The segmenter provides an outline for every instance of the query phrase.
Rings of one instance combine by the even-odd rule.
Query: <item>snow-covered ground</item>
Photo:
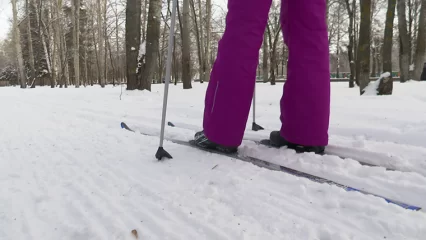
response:
[[[60,89],[40,88],[32,89],[0,88],[0,239],[74,239],[98,239],[102,240],[133,239],[131,231],[136,229],[140,239],[277,239],[329,240],[426,239],[426,213],[407,210],[375,197],[355,192],[348,192],[336,187],[261,168],[254,165],[167,142],[164,147],[173,155],[174,159],[158,162],[154,157],[160,138],[145,136],[122,130],[119,122],[124,121],[136,130],[159,134],[160,128],[163,85],[153,85],[153,92],[125,91],[120,101],[120,87],[102,89],[98,87]],[[266,131],[250,132],[251,116],[247,126],[246,139],[241,147],[241,152],[262,158],[393,199],[426,208],[426,83],[411,82],[406,84],[395,83],[393,96],[359,96],[358,89],[348,89],[346,83],[332,83],[332,109],[329,152],[351,155],[392,169],[364,166],[351,159],[343,160],[337,157],[295,153],[285,149],[269,149],[256,145],[251,141],[268,137],[269,131],[279,128],[279,102],[283,85],[257,84],[257,123],[265,127]],[[183,91],[180,86],[171,86],[167,119],[182,128],[166,127],[166,136],[184,140],[190,139],[202,124],[203,103],[206,84],[194,84],[194,89]]]

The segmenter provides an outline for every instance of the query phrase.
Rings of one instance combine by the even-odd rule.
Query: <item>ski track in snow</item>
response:
[[[166,142],[165,147],[175,159],[158,162],[154,157],[160,139],[120,130],[119,121],[125,121],[139,130],[160,133],[162,86],[154,85],[153,92],[126,92],[119,101],[120,88],[101,89],[97,87],[61,89],[40,88],[23,90],[16,88],[0,88],[0,106],[3,112],[0,122],[2,136],[0,146],[0,239],[133,239],[129,233],[136,228],[141,239],[317,239],[323,240],[422,239],[426,234],[426,214],[403,209],[378,198],[355,192],[347,192],[337,187],[264,169],[250,164]],[[419,83],[397,84],[394,96],[377,99],[359,97],[357,89],[348,90],[343,84],[333,84],[333,101],[330,143],[395,156],[394,166],[411,172],[390,171],[360,165],[355,161],[329,156],[322,157],[308,154],[297,155],[284,149],[266,149],[245,140],[241,152],[269,158],[272,161],[392,198],[426,207],[426,144],[425,114],[419,110],[426,108],[426,98],[418,97],[426,91],[426,85]],[[190,93],[172,85],[170,90],[168,120],[201,127],[205,86],[196,84]],[[269,129],[277,129],[279,125],[279,99],[282,88],[258,84],[257,123]],[[194,130],[167,127],[166,136],[187,140],[193,136]],[[268,136],[267,131],[246,134],[260,138]],[[405,105],[405,114],[397,113]]]

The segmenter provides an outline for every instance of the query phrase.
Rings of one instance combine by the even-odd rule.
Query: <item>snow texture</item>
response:
[[[0,88],[1,127],[0,152],[0,239],[42,239],[47,240],[70,239],[136,239],[130,234],[133,229],[137,230],[140,239],[235,239],[372,240],[383,239],[392,240],[411,239],[422,240],[426,235],[426,213],[402,209],[379,198],[355,192],[347,192],[338,187],[317,183],[280,172],[275,172],[247,163],[185,147],[166,141],[164,147],[175,158],[159,162],[154,157],[159,141],[159,137],[150,137],[120,129],[120,122],[124,121],[136,130],[159,134],[160,130],[163,85],[152,85],[153,91],[126,91],[120,101],[120,88],[109,86],[104,89],[98,87],[55,89],[40,87],[34,89]],[[410,82],[402,84],[395,83],[393,96],[360,97],[358,88],[349,89],[346,83],[332,83],[332,103],[329,151],[339,151],[359,157],[378,156],[371,161],[393,168],[397,171],[387,171],[382,167],[363,166],[353,159],[343,160],[337,157],[295,153],[286,149],[273,149],[257,146],[250,140],[245,140],[241,147],[242,153],[266,158],[271,161],[410,204],[426,207],[426,111],[426,82]],[[194,84],[192,90],[182,90],[182,86],[171,85],[167,120],[184,128],[166,127],[166,136],[184,140],[191,139],[196,130],[201,129],[204,97],[207,84]],[[270,130],[279,129],[279,104],[283,85],[257,84],[257,122],[268,130],[257,132],[250,131],[251,115],[247,124],[246,139],[261,139],[267,137]]]

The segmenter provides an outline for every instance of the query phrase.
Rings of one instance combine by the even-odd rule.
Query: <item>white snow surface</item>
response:
[[[97,87],[58,89],[39,87],[35,89],[0,88],[1,127],[0,153],[0,239],[53,239],[136,239],[130,234],[133,229],[137,230],[140,239],[275,239],[331,240],[426,239],[426,213],[403,209],[380,198],[355,192],[349,192],[337,187],[258,167],[252,164],[182,146],[166,141],[164,147],[174,158],[158,162],[154,157],[160,138],[146,136],[120,129],[120,122],[124,121],[136,130],[159,134],[164,85],[153,85],[153,91],[126,91],[119,101],[120,88],[109,86],[104,89]],[[391,168],[396,171],[387,171],[382,167],[363,166],[351,158],[345,160],[329,155],[296,154],[288,149],[270,149],[256,145],[250,140],[245,140],[240,148],[242,153],[264,158],[274,162],[396,200],[426,208],[426,82],[410,82],[402,84],[395,82],[393,96],[360,96],[357,88],[349,89],[346,83],[332,83],[332,101],[329,151],[349,155]],[[206,84],[194,83],[192,90],[182,90],[182,85],[170,86],[167,120],[182,128],[166,127],[166,136],[184,140],[191,139],[196,130],[201,130]],[[267,130],[256,132],[250,131],[252,115],[247,123],[246,139],[258,140],[268,137],[270,131],[279,129],[279,104],[283,85],[257,84],[257,122]]]

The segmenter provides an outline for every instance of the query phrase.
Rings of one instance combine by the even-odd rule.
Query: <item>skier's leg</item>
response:
[[[248,117],[255,84],[256,72],[259,56],[259,52],[263,39],[263,35],[266,28],[269,10],[272,0],[228,0],[228,13],[226,19],[226,28],[223,36],[219,43],[218,50],[218,54],[212,70],[211,77],[208,87],[205,100],[204,119],[203,127],[205,136],[212,142],[225,146],[235,147],[241,144]]]
[[[289,49],[287,80],[284,86],[283,96],[281,100],[281,114],[280,118],[282,123],[281,136],[287,141],[298,145],[309,146],[324,146],[328,145],[328,135],[330,108],[330,81],[329,58],[328,35],[326,20],[326,0],[283,0],[282,9],[282,22],[285,41]]]

